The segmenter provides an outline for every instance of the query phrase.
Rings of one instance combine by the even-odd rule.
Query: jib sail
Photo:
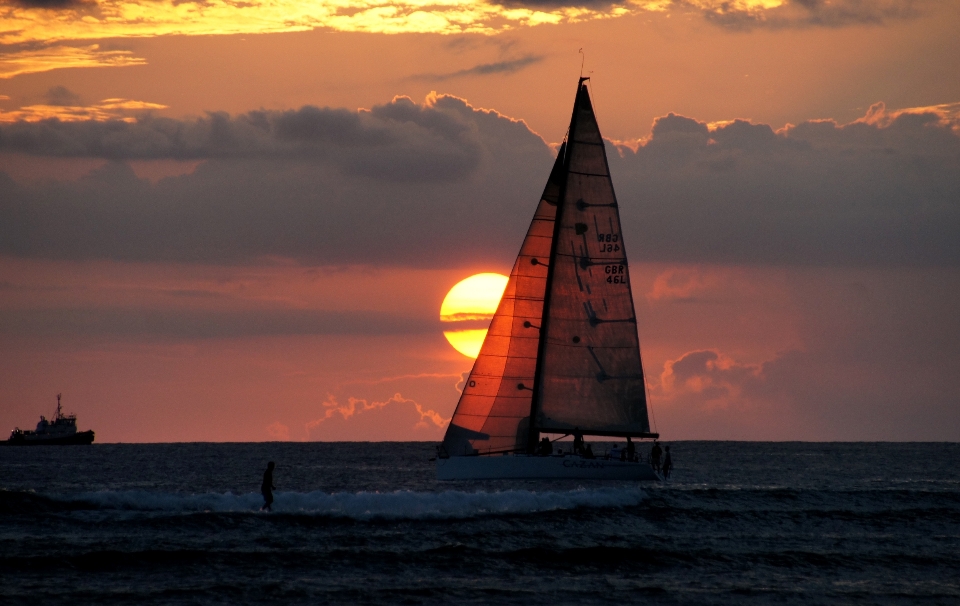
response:
[[[544,298],[564,154],[562,146],[513,268],[503,295],[473,368],[465,384],[457,407],[443,441],[443,449],[449,456],[511,450],[525,450],[528,434]]]

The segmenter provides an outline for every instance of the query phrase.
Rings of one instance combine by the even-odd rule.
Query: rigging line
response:
[[[582,47],[578,51],[581,56],[581,67],[579,76],[582,78],[584,64],[585,58],[585,54]]]
[[[571,170],[570,173],[583,176],[596,177],[600,177],[605,178],[610,177],[609,173],[588,173],[579,171],[575,171]],[[605,206],[610,206],[609,204]]]
[[[659,433],[659,429],[656,420],[650,396],[650,392],[647,378],[647,374],[644,367],[641,343],[639,337],[639,321],[638,323],[637,331],[638,335],[637,349],[640,356],[641,372],[644,388],[644,393],[646,401],[646,407],[653,421],[653,433]]]

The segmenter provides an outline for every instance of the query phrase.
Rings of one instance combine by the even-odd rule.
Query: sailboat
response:
[[[437,475],[439,480],[558,478],[652,480],[661,479],[647,463],[573,453],[554,455],[547,434],[623,438],[658,438],[650,428],[635,312],[617,202],[602,139],[586,83],[590,78],[580,78],[570,125],[514,265],[505,290],[438,452]]]

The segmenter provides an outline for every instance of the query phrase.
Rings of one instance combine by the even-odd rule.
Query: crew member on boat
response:
[[[574,429],[573,434],[574,439],[573,444],[573,452],[576,454],[582,454],[584,445],[583,436],[582,432],[581,432],[578,427]]]
[[[548,437],[543,437],[541,441],[539,446],[539,450],[538,454],[542,456],[550,456],[553,452],[553,447]]]
[[[613,448],[609,451],[608,458],[612,460],[619,460],[621,451],[620,452],[619,444],[614,444]]]

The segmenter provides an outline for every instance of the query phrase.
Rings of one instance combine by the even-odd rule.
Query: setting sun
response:
[[[456,350],[466,356],[473,358],[477,358],[488,328],[465,328],[472,323],[482,322],[487,324],[494,314],[508,282],[508,277],[497,273],[481,273],[466,278],[452,287],[444,299],[440,312],[441,321],[447,323],[456,323],[457,329],[444,331],[444,335]]]

